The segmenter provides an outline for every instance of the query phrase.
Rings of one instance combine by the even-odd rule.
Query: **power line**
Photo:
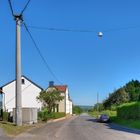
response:
[[[99,31],[95,30],[89,30],[79,29],[75,29],[61,28],[46,27],[36,26],[29,26],[31,25],[27,26],[28,28],[40,30],[56,31],[63,32],[76,32],[91,33],[96,33]],[[140,28],[140,26],[129,26],[127,27],[113,28],[105,30],[101,30],[105,33],[106,32],[111,32],[125,30],[133,29]]]
[[[22,11],[21,9],[21,13],[17,15],[21,16],[22,16],[22,15],[26,9],[29,4],[31,0],[28,0],[28,1],[24,7]],[[8,0],[9,5],[11,10],[12,16],[15,17],[16,15],[14,13],[12,6],[11,0]]]
[[[58,79],[48,64],[46,60],[42,54],[39,48],[32,35],[25,23],[25,21],[23,24],[32,41],[37,51],[44,63],[46,67],[52,76],[61,84],[62,84],[62,81],[61,83],[59,79],[58,81]]]
[[[52,28],[46,27],[32,26],[26,26],[29,28],[43,30],[56,31],[70,32],[91,32],[92,34],[92,32],[96,33],[98,31],[94,30],[87,30],[73,29],[59,28]]]
[[[13,16],[14,16],[14,12],[12,6],[11,0],[8,0],[9,5],[12,15]]]
[[[22,15],[24,11],[25,11],[31,0],[28,0],[28,1],[23,9],[20,14],[21,15]]]
[[[103,30],[103,32],[110,32],[117,31],[126,30],[133,29],[140,28],[140,25],[136,26],[130,26],[117,28],[107,29],[109,30]]]

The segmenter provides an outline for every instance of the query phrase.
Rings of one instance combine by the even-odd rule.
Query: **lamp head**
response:
[[[101,37],[103,36],[103,33],[102,32],[98,32],[98,36]]]

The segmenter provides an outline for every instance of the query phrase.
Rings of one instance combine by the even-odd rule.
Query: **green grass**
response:
[[[66,116],[67,115],[63,112],[54,112],[53,115],[53,119],[56,119],[61,118]]]
[[[90,113],[90,115],[96,118],[97,118],[98,115],[102,114],[106,114],[110,116],[111,122],[113,122],[113,123],[121,125],[127,127],[136,129],[140,129],[140,120],[134,120],[130,119],[132,120],[128,119],[130,120],[126,119],[121,119],[117,117],[117,115],[116,111],[112,111],[107,110],[100,112],[95,111]]]
[[[117,116],[116,115],[116,111],[105,110],[100,112],[97,111],[91,112],[90,115],[96,118],[99,116],[97,115],[105,114],[110,116],[111,117]]]
[[[112,117],[111,116],[111,121],[114,123],[125,126],[131,128],[140,129],[140,120],[133,120],[121,119],[116,116]]]
[[[0,122],[0,128],[2,128],[6,134],[6,135],[11,136],[15,136],[21,133],[25,132],[30,129],[33,128],[33,125],[26,125],[20,126],[16,126],[12,123],[6,122]]]

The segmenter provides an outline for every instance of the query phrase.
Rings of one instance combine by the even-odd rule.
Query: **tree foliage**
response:
[[[82,108],[81,108],[78,106],[73,106],[73,114],[77,114],[78,115],[82,113],[83,112]]]
[[[44,106],[47,106],[49,114],[50,113],[51,113],[53,108],[56,107],[56,106],[58,103],[59,102],[65,98],[60,94],[60,92],[56,90],[50,91],[43,90],[43,92],[42,90],[37,98],[38,100],[42,102]]]
[[[104,110],[104,106],[103,103],[96,103],[93,108],[94,111],[100,111]]]
[[[125,103],[129,101],[129,96],[127,92],[126,92],[124,88],[119,88],[119,89],[115,91],[111,94],[109,96],[103,103],[103,104],[105,108],[109,108],[113,105],[114,106],[121,105],[119,104]]]
[[[131,101],[140,101],[140,82],[137,80],[133,80],[129,82],[125,85],[125,89],[128,94],[129,94],[130,100]]]
[[[140,82],[137,80],[132,80],[130,81],[122,87],[114,91],[113,93],[109,94],[109,97],[105,100],[103,101],[103,105],[105,109],[111,109],[113,107],[120,105],[120,104],[134,101],[140,101]]]

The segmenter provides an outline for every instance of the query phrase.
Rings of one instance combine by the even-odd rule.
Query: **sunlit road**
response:
[[[82,114],[82,115],[77,117],[73,117],[69,119],[53,123],[49,123],[45,125],[45,126],[41,128],[35,129],[27,133],[19,135],[18,137],[14,138],[14,140],[140,140],[140,132],[128,129],[118,126],[110,124],[98,123],[91,117],[86,114]]]

